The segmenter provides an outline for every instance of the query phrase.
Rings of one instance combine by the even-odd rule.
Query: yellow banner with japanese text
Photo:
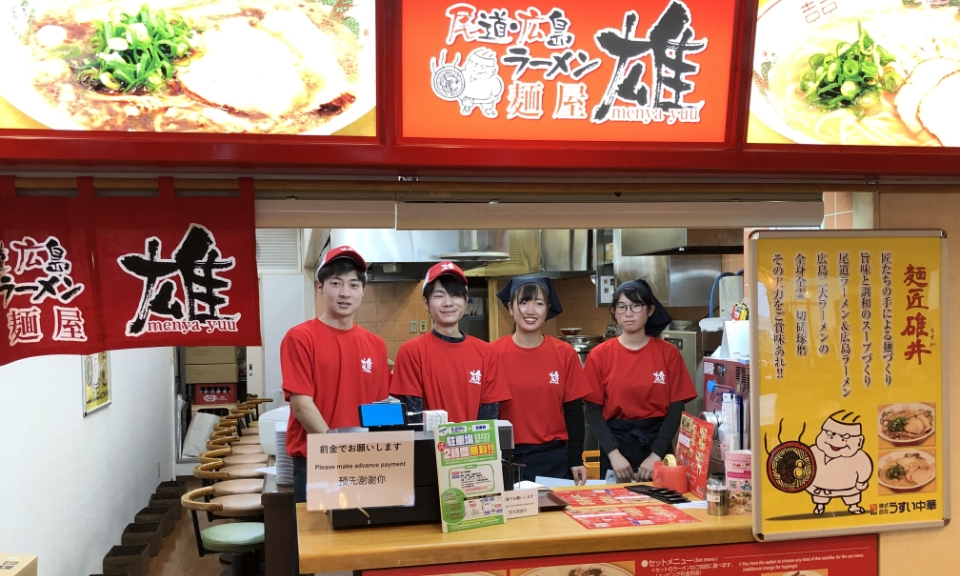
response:
[[[754,237],[756,288],[753,306],[752,418],[755,481],[758,485],[759,503],[755,506],[754,531],[767,540],[845,533],[864,533],[942,524],[949,513],[946,453],[945,345],[942,321],[945,275],[941,232],[760,232]]]

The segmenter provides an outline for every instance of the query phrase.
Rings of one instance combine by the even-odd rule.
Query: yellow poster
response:
[[[945,331],[942,327],[946,276],[942,251],[946,241],[939,232],[758,232],[752,242],[756,282],[752,306],[751,416],[754,477],[760,499],[754,510],[754,529],[759,539],[772,540],[941,526],[949,514],[947,429]]]
[[[84,393],[84,416],[109,405],[111,401],[111,386],[107,351],[101,353],[82,356],[82,373]]]

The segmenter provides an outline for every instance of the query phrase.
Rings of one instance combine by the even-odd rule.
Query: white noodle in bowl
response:
[[[888,406],[880,411],[878,417],[878,429],[880,437],[896,446],[916,446],[921,444],[936,432],[936,415],[934,407],[921,403],[903,403]]]
[[[936,479],[936,458],[927,451],[915,449],[909,450],[898,450],[884,454],[878,460],[878,482],[883,486],[895,492],[915,492],[920,490]]]
[[[902,0],[846,0],[833,12],[823,15],[815,22],[806,25],[797,3],[772,1],[762,9],[758,19],[750,110],[754,117],[779,135],[800,144],[887,146],[933,146],[952,145],[960,135],[960,129],[949,119],[956,115],[952,110],[943,110],[942,102],[960,100],[960,93],[951,98],[957,84],[941,81],[949,76],[950,70],[944,66],[944,73],[930,80],[929,74],[913,78],[915,86],[911,84],[911,74],[920,64],[933,60],[960,60],[960,21],[953,7],[934,8],[925,2],[916,7],[906,7]],[[811,55],[834,53],[840,43],[857,41],[858,22],[879,46],[896,58],[889,66],[910,86],[911,107],[896,101],[903,84],[895,93],[882,91],[878,102],[866,110],[861,120],[848,107],[826,112],[809,105],[799,87]],[[925,109],[926,124],[914,117],[919,109]]]

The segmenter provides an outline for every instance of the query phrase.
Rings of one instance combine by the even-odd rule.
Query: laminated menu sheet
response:
[[[621,528],[673,524],[696,523],[700,521],[670,505],[656,504],[652,505],[623,507],[595,508],[580,510],[565,510],[566,514],[586,528],[591,529]]]

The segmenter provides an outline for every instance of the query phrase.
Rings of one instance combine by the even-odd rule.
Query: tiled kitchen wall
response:
[[[382,337],[386,343],[388,358],[394,360],[401,343],[409,340],[419,335],[419,324],[422,319],[427,322],[427,331],[432,328],[431,322],[422,302],[421,282],[403,282],[401,283],[369,283],[366,287],[362,302],[357,314],[357,324]],[[316,313],[318,317],[323,314],[324,304],[318,293],[316,294]],[[417,333],[410,333],[410,321],[417,322]]]

